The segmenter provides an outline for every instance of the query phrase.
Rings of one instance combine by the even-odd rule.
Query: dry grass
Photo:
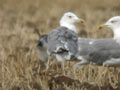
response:
[[[73,62],[70,63],[71,67],[66,61],[65,71],[60,70],[60,66],[52,65],[49,71],[43,71],[44,65],[40,62],[39,57],[36,51],[36,40],[39,40],[40,35],[50,32],[51,30],[59,25],[58,21],[65,11],[66,12],[71,11],[75,13],[80,17],[85,19],[86,21],[85,25],[78,25],[79,30],[79,34],[81,37],[102,38],[112,37],[112,31],[108,30],[98,31],[96,26],[103,23],[111,17],[115,15],[120,15],[120,1],[116,0],[61,0],[0,0],[0,56],[0,90],[112,90],[117,89],[115,90],[120,90],[120,83],[119,78],[117,78],[116,74],[119,74],[120,70],[118,67],[116,70],[114,68],[110,68],[110,72],[106,67],[97,67],[89,65],[82,68],[78,70],[73,70],[72,68]],[[72,72],[69,76],[67,70]]]

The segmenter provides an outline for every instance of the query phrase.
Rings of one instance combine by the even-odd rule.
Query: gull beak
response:
[[[86,20],[80,19],[79,19],[76,21],[81,23],[79,24],[83,24],[85,21]]]
[[[99,25],[98,28],[100,30],[106,25],[103,24],[101,25]]]
[[[105,27],[110,25],[108,24],[110,23],[104,23],[106,24],[99,25],[98,28],[100,30]]]

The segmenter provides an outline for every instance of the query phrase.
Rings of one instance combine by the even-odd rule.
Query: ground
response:
[[[85,24],[77,24],[79,32],[79,37],[98,38],[108,38],[113,36],[112,31],[105,27],[103,30],[99,31],[97,28],[98,25],[102,24],[110,18],[116,15],[120,15],[120,1],[116,0],[0,0],[0,68],[0,90],[120,90],[120,80],[119,76],[120,70],[119,68],[109,68],[102,66],[95,66],[89,65],[82,67],[79,69],[73,69],[73,65],[77,62],[65,62],[65,70],[61,70],[61,64],[56,62],[56,64],[52,64],[46,72],[44,65],[40,60],[37,52],[36,43],[39,39],[40,35],[49,33],[53,29],[59,26],[59,21],[62,15],[66,12],[70,11],[76,13],[78,17],[82,18],[86,20]]]

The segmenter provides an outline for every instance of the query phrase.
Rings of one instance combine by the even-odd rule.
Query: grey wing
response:
[[[106,61],[113,59],[113,58],[116,59],[120,58],[120,49],[118,50],[111,50],[99,51],[93,52],[89,54],[89,60],[93,63],[99,65],[101,65]]]
[[[53,53],[56,52],[57,54],[57,50],[58,52],[61,48],[68,51],[72,54],[73,54],[74,56],[77,51],[77,46],[78,48],[77,43],[78,37],[76,33],[70,30],[67,29],[69,28],[63,27],[58,27],[58,28],[54,30],[49,34],[48,39],[48,51],[49,53]]]
[[[93,47],[92,45],[93,48],[91,52],[90,54],[89,52],[89,60],[94,63],[98,65],[102,65],[105,61],[110,60],[112,58],[120,58],[120,46],[115,40],[111,39],[103,39],[99,40],[93,43]]]
[[[85,57],[83,56],[87,56],[92,50],[93,49],[91,45],[95,40],[96,42],[96,39],[83,38],[79,38],[78,41],[78,43],[79,55]]]
[[[106,38],[108,39],[99,39],[95,41],[92,45],[94,47],[96,48],[94,49],[98,48],[96,49],[103,50],[107,50],[111,48],[112,49],[120,48],[118,47],[120,46],[114,39],[110,38]]]

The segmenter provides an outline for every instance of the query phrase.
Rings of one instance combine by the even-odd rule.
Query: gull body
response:
[[[63,27],[58,27],[58,28],[52,31],[48,36],[48,48],[47,50],[49,51],[47,51],[49,55],[55,55],[57,60],[63,62],[67,60],[71,60],[73,57],[77,57],[78,48],[77,41],[78,43],[78,38],[77,34],[73,31],[68,29],[69,28]]]

